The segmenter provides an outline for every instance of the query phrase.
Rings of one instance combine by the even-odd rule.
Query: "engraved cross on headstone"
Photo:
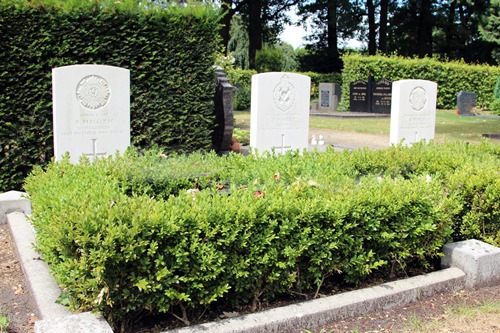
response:
[[[285,150],[286,149],[290,149],[293,147],[289,146],[285,146],[285,134],[281,134],[282,137],[281,142],[281,146],[274,146],[271,148],[277,148],[281,149],[281,154],[284,154]]]
[[[92,153],[85,153],[82,155],[91,156],[95,160],[97,156],[103,156],[107,154],[106,152],[98,153],[97,151],[97,147],[96,140],[98,139],[91,139],[92,141],[93,150]]]

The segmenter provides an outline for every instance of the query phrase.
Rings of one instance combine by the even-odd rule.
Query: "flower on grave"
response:
[[[456,113],[458,115],[460,115],[460,112],[457,108]]]

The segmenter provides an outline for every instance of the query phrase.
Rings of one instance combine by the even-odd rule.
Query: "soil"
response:
[[[32,297],[30,289],[26,282],[11,236],[9,229],[7,224],[0,224],[0,316],[7,316],[10,322],[7,333],[30,333],[34,332],[34,322],[38,319],[36,306]]]
[[[477,306],[491,301],[500,302],[500,285],[496,286],[483,288],[477,290],[463,290],[456,292],[439,294],[433,297],[422,299],[406,306],[393,309],[374,312],[361,316],[331,323],[314,331],[316,333],[363,332],[484,332],[500,333],[500,305],[496,307],[497,312],[473,314],[469,313],[463,318],[455,316],[450,308],[465,305]],[[7,316],[11,322],[6,332],[11,333],[34,333],[34,322],[38,320],[37,309],[26,281],[7,225],[0,223],[0,316]],[[332,145],[339,148],[357,148],[380,149],[388,146],[388,136],[380,135],[369,135],[317,129],[311,129],[311,135],[322,135],[326,145]],[[157,327],[150,329],[139,329],[134,332],[160,332],[165,329]],[[430,326],[423,326],[423,322],[433,324]]]

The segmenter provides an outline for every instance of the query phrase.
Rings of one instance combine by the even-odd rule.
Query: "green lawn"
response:
[[[482,134],[500,134],[500,117],[493,118],[465,117],[456,115],[455,110],[438,110],[436,117],[436,140],[464,140],[478,142],[481,140]],[[361,119],[343,118],[310,117],[310,127],[328,129],[339,131],[389,135],[390,129],[390,118],[365,118]],[[236,128],[249,129],[250,123],[250,112],[246,111],[235,111]]]

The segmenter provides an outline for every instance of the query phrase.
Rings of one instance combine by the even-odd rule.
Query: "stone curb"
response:
[[[17,191],[8,191],[10,192],[0,193],[0,224],[6,223],[6,215],[12,212],[23,212],[27,215],[31,215],[31,203],[26,193]]]
[[[88,313],[73,314],[65,307],[55,302],[62,292],[50,273],[50,269],[33,247],[35,240],[34,231],[25,214],[31,214],[31,205],[29,200],[25,198],[25,193],[14,191],[0,194],[0,219],[4,215],[12,236],[28,286],[35,301],[38,313],[42,320],[35,322],[34,333],[113,333],[111,327],[101,316]]]
[[[234,318],[163,332],[164,333],[192,333],[199,332],[210,333],[239,332],[243,333],[296,332],[303,329],[314,329],[334,321],[367,313],[374,310],[387,309],[404,305],[417,300],[441,292],[492,285],[500,282],[500,249],[476,240],[470,240],[457,243],[447,244],[444,249],[445,256],[442,260],[442,266],[450,268],[420,276],[388,283],[373,287],[341,294]],[[112,333],[111,328],[101,316],[88,313],[72,314],[63,306],[55,303],[60,294],[60,289],[50,274],[50,269],[33,248],[35,238],[33,229],[23,211],[31,212],[31,205],[28,209],[22,196],[18,206],[9,199],[8,209],[14,213],[6,214],[8,224],[28,283],[36,302],[42,320],[35,323],[35,333]],[[7,212],[2,210],[6,206],[2,204],[0,194],[0,214]]]
[[[330,322],[360,315],[379,309],[387,309],[408,304],[421,298],[433,295],[440,292],[451,291],[463,289],[465,282],[465,274],[459,268],[450,268],[444,270],[403,280],[396,281],[369,288],[344,293],[319,299],[229,319],[173,330],[166,331],[161,333],[194,333],[198,332],[209,333],[259,333],[282,332],[298,332],[305,329],[316,329]]]

